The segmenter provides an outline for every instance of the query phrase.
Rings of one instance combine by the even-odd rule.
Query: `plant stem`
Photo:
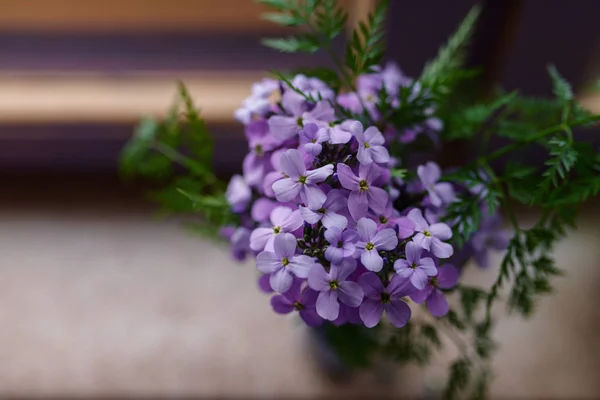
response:
[[[179,152],[168,146],[166,146],[162,143],[158,142],[153,142],[151,148],[162,154],[169,159],[174,162],[186,168],[192,172],[202,177],[208,185],[213,185],[217,183],[216,177],[212,174],[205,171],[203,167],[202,169],[197,162],[190,158],[185,156]]]

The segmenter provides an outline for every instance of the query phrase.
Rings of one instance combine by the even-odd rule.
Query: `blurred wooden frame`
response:
[[[246,32],[258,32],[281,31],[281,27],[260,18],[261,13],[269,8],[252,0],[70,0],[0,0],[0,32],[86,32],[163,31],[175,32],[182,31]],[[371,9],[376,0],[339,0],[349,13],[349,23],[353,24]]]
[[[73,73],[4,71],[0,73],[0,123],[36,124],[81,122],[102,123],[112,122],[125,123],[135,122],[143,115],[163,115],[175,97],[177,79],[185,82],[204,116],[209,122],[224,123],[233,122],[233,113],[250,91],[251,84],[265,75],[262,71],[242,71],[204,71],[181,73],[177,71],[162,71],[158,73],[140,73],[134,71],[128,76],[113,77],[98,71],[84,71]],[[205,31],[217,34],[253,32],[269,34],[278,27],[274,24],[259,18],[265,7],[251,0],[0,0],[0,32],[36,32],[42,35],[55,32],[81,33],[85,34],[146,31]],[[349,12],[348,29],[352,29],[376,5],[376,0],[340,0]]]

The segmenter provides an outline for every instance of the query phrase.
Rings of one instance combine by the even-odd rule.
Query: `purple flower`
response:
[[[388,200],[388,196],[384,189],[371,185],[377,179],[381,173],[381,169],[373,164],[366,165],[360,164],[358,176],[354,174],[349,166],[340,162],[337,166],[337,175],[342,186],[351,191],[348,202],[348,208],[351,216],[356,221],[365,216],[370,208],[377,213],[382,212],[386,207]]]
[[[442,241],[447,240],[452,236],[452,232],[449,226],[443,223],[435,223],[431,225],[424,219],[420,209],[412,209],[407,215],[415,224],[415,229],[417,233],[412,240],[422,248],[432,252],[436,257],[443,258],[449,258],[453,253],[453,247],[449,244]]]
[[[502,228],[502,221],[499,215],[495,214],[495,216],[484,218],[481,223],[479,229],[472,237],[470,241],[470,244],[474,252],[475,259],[478,265],[482,267],[488,267],[489,265],[488,250],[491,248],[495,250],[503,250],[507,248],[511,237],[510,233],[503,229]]]
[[[291,81],[293,87],[316,100],[322,99],[327,100],[334,98],[334,93],[332,89],[327,86],[324,82],[317,78],[309,77],[302,74],[298,74]],[[286,86],[283,98],[283,104],[286,109],[296,109],[305,107],[307,102],[305,97],[298,93],[294,90]]]
[[[349,142],[358,132],[362,132],[363,127],[359,121],[351,120],[347,120],[332,127],[329,132],[330,138],[329,142],[332,144],[344,144]]]
[[[405,251],[406,259],[399,259],[395,261],[394,268],[399,276],[405,279],[409,279],[413,286],[419,290],[424,289],[430,276],[435,276],[437,273],[437,269],[432,258],[421,258],[422,248],[413,242],[409,242],[406,244]]]
[[[225,195],[229,205],[231,206],[232,211],[237,212],[243,212],[248,205],[251,199],[251,190],[244,179],[241,175],[234,175],[231,179],[228,185]]]
[[[302,227],[303,221],[299,211],[297,210],[292,211],[292,209],[288,207],[279,206],[272,211],[270,217],[271,227],[260,227],[253,230],[250,236],[250,248],[255,251],[263,251],[261,250],[273,251],[274,247],[273,247],[275,238],[282,233],[293,232]]]
[[[323,318],[327,320],[332,321],[338,318],[340,306],[338,300],[351,307],[358,307],[361,303],[363,299],[363,290],[356,282],[348,281],[347,278],[356,269],[356,261],[352,259],[345,259],[340,265],[332,264],[329,273],[326,272],[323,266],[319,264],[315,264],[308,274],[308,284],[310,288],[320,292],[316,304],[317,313]]]
[[[276,144],[272,136],[268,135],[263,137],[259,137],[249,140],[250,151],[244,158],[242,166],[243,172],[247,182],[251,186],[255,186],[261,183],[267,169],[270,165],[270,157],[269,152],[275,148]]]
[[[257,282],[259,289],[263,292],[268,294],[269,293],[273,293],[273,289],[271,287],[269,282],[270,278],[270,274],[261,274]]]
[[[292,116],[276,115],[271,116],[268,121],[268,126],[274,137],[280,141],[285,141],[297,135],[303,127],[305,123],[315,123],[325,126],[330,122],[334,120],[334,111],[328,103],[324,101],[319,102],[311,111],[306,111],[307,107],[302,103],[295,103],[293,99],[290,106],[285,106],[290,104],[289,97],[291,92],[285,92],[283,99],[283,104],[287,111],[291,112]],[[324,124],[319,124],[319,121],[324,122]]]
[[[316,156],[320,154],[322,150],[322,143],[329,140],[329,128],[319,128],[315,123],[308,123],[300,132],[300,143],[304,145],[304,149],[309,155]]]
[[[350,257],[355,253],[355,246],[354,242],[356,241],[357,235],[355,231],[351,230],[347,230],[343,231],[335,226],[325,231],[324,235],[329,244],[324,254],[326,259],[335,264],[339,264],[343,258]]]
[[[264,197],[261,197],[254,202],[251,209],[251,216],[252,220],[260,223],[264,222],[268,220],[272,212],[280,203]]]
[[[393,250],[398,244],[398,238],[394,230],[390,229],[384,229],[378,232],[376,223],[368,218],[361,218],[357,223],[357,232],[360,240],[356,243],[356,248],[360,255],[360,260],[364,267],[371,271],[377,272],[381,271],[383,264],[383,260],[377,251],[382,250]]]
[[[235,259],[242,262],[250,251],[249,241],[250,231],[248,228],[241,226],[237,227],[231,226],[225,226],[220,229],[220,235],[229,240],[231,246],[230,251],[232,255]]]
[[[313,259],[304,255],[295,255],[296,245],[296,239],[294,235],[286,233],[281,235],[276,236],[274,242],[274,251],[264,251],[257,255],[257,267],[261,272],[270,274],[269,283],[273,290],[284,294],[292,285],[295,276],[299,278],[307,278],[310,270],[315,264]]]
[[[439,266],[437,276],[431,278],[425,288],[414,293],[410,296],[412,300],[419,304],[426,300],[426,305],[431,314],[437,317],[441,317],[447,314],[449,306],[444,294],[441,289],[449,289],[453,287],[458,283],[459,271],[453,266],[449,264]]]
[[[293,311],[297,311],[306,324],[312,327],[317,327],[323,324],[323,319],[316,313],[316,301],[319,293],[309,288],[301,289],[302,287],[301,282],[296,281],[286,293],[275,296],[271,298],[271,304],[274,311],[280,314],[288,314]]]
[[[391,202],[388,202],[386,207],[380,214],[375,214],[375,218],[379,223],[379,230],[389,228],[393,229],[397,232],[399,239],[404,239],[412,236],[415,230],[414,222],[406,217],[395,215],[395,211]]]
[[[342,230],[347,226],[347,218],[339,213],[347,208],[347,199],[344,195],[341,190],[333,189],[328,192],[325,202],[318,209],[314,211],[306,207],[299,206],[299,210],[305,222],[312,224],[316,224],[319,220],[328,229],[334,227],[336,227]]]
[[[438,182],[441,176],[441,171],[438,165],[433,162],[428,162],[427,164],[418,166],[417,173],[424,187],[428,192],[431,204],[436,207],[440,207],[443,203],[447,204],[453,201],[456,197],[452,185],[447,182]]]
[[[359,314],[359,307],[350,307],[340,302],[340,306],[338,318],[330,322],[335,326],[339,326],[343,325],[347,323],[358,325],[362,325],[363,324]]]
[[[269,111],[272,105],[276,103],[279,97],[281,96],[279,82],[271,79],[263,79],[262,82],[253,83],[251,95],[243,101],[243,105],[235,111],[235,118],[242,123],[246,125],[250,123],[256,116],[262,117]]]
[[[294,200],[300,194],[302,200],[306,206],[312,209],[317,209],[326,201],[326,196],[316,184],[325,180],[333,173],[333,165],[329,164],[311,171],[307,171],[303,161],[302,156],[298,150],[290,149],[281,154],[280,164],[281,170],[288,177],[275,182],[272,187],[277,199],[277,200],[285,202]]]
[[[381,163],[386,163],[390,161],[390,157],[387,149],[383,146],[385,142],[384,137],[376,127],[372,126],[363,131],[361,129],[354,133],[358,143],[358,151],[357,158],[361,164],[370,164],[374,162]]]
[[[366,298],[359,309],[361,319],[366,327],[371,328],[378,324],[382,316],[384,309],[390,321],[395,327],[400,328],[406,325],[411,316],[411,309],[401,298],[414,292],[414,288],[409,281],[403,278],[398,275],[394,275],[387,287],[384,287],[379,277],[374,272],[369,272],[362,275],[359,279],[359,283],[363,290]]]

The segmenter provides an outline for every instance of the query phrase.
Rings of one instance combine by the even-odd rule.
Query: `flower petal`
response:
[[[449,310],[449,306],[444,294],[439,289],[434,289],[426,301],[426,305],[431,314],[437,317],[441,317],[447,314]]]
[[[327,199],[323,205],[328,211],[332,211],[337,212],[346,208],[348,199],[347,198],[347,194],[345,194],[345,191],[338,189],[331,189],[327,194]]]
[[[453,187],[450,183],[446,182],[440,182],[435,185],[435,190],[440,197],[443,201],[443,202],[447,204],[453,201],[456,197]]]
[[[341,126],[337,125],[330,129],[329,134],[330,137],[329,142],[332,144],[344,144],[349,142],[352,138],[352,134]]]
[[[268,119],[269,130],[277,140],[283,141],[287,140],[297,135],[300,130],[300,126],[298,124],[297,118],[293,117],[289,117],[277,115],[273,115]]]
[[[412,273],[411,263],[404,259],[399,259],[394,262],[394,269],[400,276],[405,278],[410,276]]]
[[[381,175],[382,169],[376,165],[375,164],[371,164],[367,165],[362,164],[360,165],[359,166],[359,177],[366,180],[370,185],[373,181],[374,181]]]
[[[288,207],[282,206],[278,206],[271,212],[270,217],[270,221],[273,227],[280,226],[284,223],[284,222],[292,213],[292,209]]]
[[[326,229],[324,233],[324,236],[328,243],[332,245],[337,245],[338,241],[341,241],[342,233],[342,231],[338,228],[333,227],[333,228]]]
[[[324,291],[330,289],[329,284],[331,279],[329,275],[321,264],[315,263],[309,272],[307,281],[310,288],[317,291]]]
[[[356,221],[366,216],[368,211],[368,202],[367,193],[355,191],[350,193],[348,203],[348,209],[352,218]]]
[[[436,257],[441,258],[448,258],[452,256],[453,252],[453,246],[448,243],[443,242],[434,236],[431,241],[431,251]]]
[[[301,154],[298,150],[294,149],[289,149],[282,154],[280,158],[280,167],[282,172],[283,172],[291,178],[295,180],[301,176],[306,174],[306,170],[303,159]]]
[[[437,276],[438,286],[442,289],[449,289],[455,286],[458,282],[460,274],[457,268],[450,264],[446,264],[438,267],[438,272]]]
[[[440,179],[441,175],[441,171],[439,167],[436,163],[432,162],[428,162],[427,164],[418,166],[417,170],[417,174],[424,186],[428,186],[435,183]]]
[[[429,276],[436,276],[437,274],[437,268],[433,259],[428,257],[421,259],[419,265],[419,269],[426,273]]]
[[[313,170],[311,170],[306,172],[306,182],[308,185],[322,182],[326,180],[327,178],[333,174],[334,167],[333,164],[329,164]]]
[[[331,290],[327,290],[321,292],[318,297],[316,304],[316,310],[319,316],[327,320],[331,321],[335,320],[338,316],[340,307],[338,301],[338,295],[336,291]]]
[[[384,229],[376,233],[372,241],[375,246],[379,250],[393,250],[398,244],[398,238],[394,230],[387,228],[389,229]]]
[[[420,260],[422,249],[417,243],[413,242],[408,242],[405,247],[405,252],[408,263],[413,264],[418,264]]]
[[[304,221],[301,214],[299,210],[295,210],[288,215],[288,216],[280,225],[283,230],[287,232],[294,232],[302,226]]]
[[[324,217],[324,214],[319,213],[311,210],[308,208],[303,206],[299,206],[299,210],[302,217],[304,221],[310,224],[314,224],[316,223]]]
[[[277,295],[272,297],[270,302],[273,309],[276,313],[283,314],[287,314],[293,311],[295,307],[291,301],[282,295]]]
[[[381,318],[383,311],[383,306],[381,302],[376,300],[371,299],[367,299],[362,303],[360,307],[359,312],[360,317],[364,324],[367,328],[371,328],[377,325]]]
[[[311,269],[315,264],[314,259],[308,256],[304,255],[298,255],[290,259],[289,263],[286,268],[297,277],[300,278],[307,278]]]
[[[411,284],[410,280],[397,274],[395,274],[392,278],[386,289],[392,298],[398,298],[402,297],[407,296],[415,292],[415,287]]]
[[[389,162],[390,160],[390,156],[388,150],[383,146],[372,146],[370,150],[371,150],[371,159],[377,163],[384,164]]]
[[[380,146],[384,144],[385,140],[382,134],[377,127],[373,126],[371,126],[364,131],[364,140],[372,146]]]
[[[358,282],[361,286],[363,290],[365,297],[376,300],[380,300],[384,287],[379,276],[372,272],[368,272],[363,274],[359,277]]]
[[[293,281],[293,277],[285,268],[281,268],[274,272],[270,277],[270,284],[273,289],[274,290],[281,293],[285,293],[292,285]]]
[[[362,241],[369,242],[376,236],[377,230],[377,224],[372,220],[368,218],[364,217],[358,220],[356,228],[358,235]]]
[[[393,220],[398,225],[398,235],[400,239],[404,239],[410,237],[414,233],[415,229],[415,223],[407,217],[398,217]]]
[[[291,258],[295,253],[296,248],[297,244],[296,238],[293,234],[289,233],[282,233],[275,235],[273,246],[274,246],[274,252],[280,259],[287,258]]]
[[[432,225],[430,225],[428,230],[432,235],[441,240],[446,240],[450,239],[452,235],[452,231],[451,229],[447,224],[443,223],[436,223]]]
[[[293,201],[297,197],[303,187],[300,183],[289,178],[285,178],[277,181],[273,183],[272,188],[278,201],[284,202]]]
[[[390,303],[385,305],[385,308],[387,316],[390,321],[395,327],[400,328],[404,327],[410,318],[411,316],[411,309],[404,301],[400,300],[395,300]]]
[[[342,163],[337,163],[337,175],[341,185],[346,189],[354,191],[358,190],[359,186],[360,179],[352,172],[351,168],[347,165]]]
[[[332,280],[345,281],[356,269],[357,264],[355,259],[345,259],[339,264],[331,264],[330,274],[329,274]]]
[[[304,145],[303,147],[307,154],[308,154],[314,157],[318,156],[322,151],[323,146],[319,143],[314,143],[310,142],[305,144]]]
[[[418,290],[414,291],[410,296],[410,297],[415,303],[420,304],[424,302],[429,296],[434,289],[434,287],[433,286],[428,284],[425,288],[426,289]]]
[[[323,320],[314,309],[304,309],[299,312],[299,314],[303,321],[309,326],[315,328],[320,326],[323,324]]]
[[[261,222],[268,220],[272,212],[277,206],[278,203],[270,199],[262,197],[255,201],[251,209],[251,217],[254,221]]]
[[[349,281],[343,281],[339,283],[338,295],[341,302],[351,307],[358,307],[362,303],[364,296],[363,290],[359,284],[355,282]]]
[[[427,222],[424,218],[422,213],[420,209],[417,208],[411,209],[407,215],[408,218],[413,221],[415,225],[415,229],[420,232],[422,232],[428,229],[429,228],[429,224]]]
[[[302,200],[308,208],[313,209],[318,209],[322,206],[326,199],[326,195],[319,187],[311,185],[302,185],[302,189],[300,193]]]
[[[376,250],[372,250],[370,251],[366,250],[361,253],[361,262],[365,268],[369,270],[374,272],[378,272],[382,270],[383,264],[383,260]]]
[[[357,158],[361,165],[368,165],[374,162],[371,156],[371,149],[364,146],[362,142],[359,142],[359,146],[357,154]]]
[[[328,209],[322,216],[321,220],[323,225],[328,229],[334,228],[334,227],[342,230],[345,229],[348,223],[347,218]]]
[[[380,213],[384,211],[388,202],[388,195],[386,191],[378,187],[370,186],[368,192],[367,191],[368,197],[368,204],[371,209],[376,213]]]
[[[425,236],[423,233],[419,232],[413,237],[412,243],[413,241],[419,247],[428,251],[429,251],[431,246],[432,240],[433,238],[430,236]]]
[[[338,248],[334,245],[329,245],[326,249],[324,254],[325,258],[331,262],[333,264],[340,263],[344,257],[344,249],[342,248]]]
[[[274,291],[271,287],[269,282],[270,276],[269,274],[262,274],[259,278],[257,283],[260,290],[265,293],[271,293]]]
[[[410,277],[410,281],[414,287],[418,290],[420,290],[424,289],[429,281],[429,279],[427,275],[422,269],[418,268],[416,269],[415,269]]]
[[[273,229],[265,227],[260,227],[253,230],[250,236],[250,248],[255,251],[260,251],[264,250],[267,242],[272,235],[273,237]]]

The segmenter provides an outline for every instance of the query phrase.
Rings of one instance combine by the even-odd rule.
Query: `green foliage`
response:
[[[371,359],[372,355],[378,347],[377,336],[378,328],[369,329],[362,326],[348,324],[337,326],[330,324],[324,325],[326,340],[332,345],[335,352],[346,365],[358,368],[365,368],[371,365]]]
[[[312,53],[326,46],[343,31],[348,16],[335,0],[307,0],[303,1],[293,0],[258,0],[262,3],[269,6],[279,12],[272,12],[263,14],[262,18],[283,26],[305,28],[301,32],[287,38],[265,39],[261,42],[267,46],[283,52],[303,52]]]
[[[420,327],[410,322],[401,329],[396,329],[391,338],[384,347],[384,354],[390,357],[397,362],[406,363],[412,362],[421,365],[427,364],[431,358],[432,347],[439,347],[439,340],[437,333],[433,327],[427,325]]]
[[[367,17],[367,22],[363,21],[359,22],[358,29],[354,30],[352,37],[347,46],[345,56],[345,64],[350,70],[354,76],[370,72],[372,68],[378,64],[384,55],[385,47],[383,40],[385,33],[385,19],[388,6],[388,0],[380,0],[377,5],[376,9]]]
[[[444,399],[456,399],[462,390],[466,388],[469,383],[471,376],[471,372],[472,366],[470,361],[465,358],[459,358],[452,363],[450,367],[450,375],[447,386],[444,393]]]
[[[422,73],[419,79],[424,88],[428,89],[433,94],[450,92],[455,86],[464,77],[462,69],[464,60],[465,48],[473,33],[476,21],[480,11],[479,6],[475,6],[469,12],[460,25],[457,30],[450,38],[445,46],[441,47],[436,58],[426,64]]]
[[[168,115],[163,120],[143,119],[133,137],[124,148],[121,157],[121,171],[123,176],[129,178],[140,177],[156,179],[164,182],[163,188],[149,193],[150,199],[160,204],[164,214],[183,213],[192,213],[200,218],[201,222],[207,227],[206,231],[212,237],[216,236],[220,227],[236,221],[224,198],[225,183],[219,180],[214,174],[212,168],[213,141],[205,122],[198,113],[189,94],[184,86],[180,84],[177,100]]]

